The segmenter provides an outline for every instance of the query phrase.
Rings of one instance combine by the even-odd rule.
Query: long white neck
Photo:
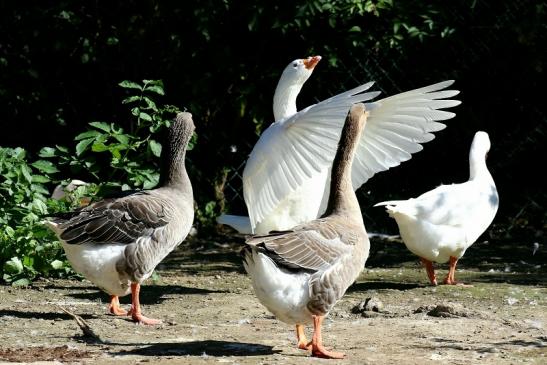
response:
[[[469,180],[475,180],[482,179],[493,180],[486,164],[485,152],[479,150],[475,148],[471,148],[469,155],[470,176]]]
[[[273,109],[274,117],[275,121],[280,121],[297,113],[296,99],[301,90],[303,83],[298,80],[289,80],[285,77],[282,76],[278,83],[274,94]]]

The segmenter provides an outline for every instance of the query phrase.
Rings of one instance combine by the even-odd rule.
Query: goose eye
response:
[[[293,68],[294,66],[296,68],[298,65],[297,61],[296,63],[295,61],[293,64]]]

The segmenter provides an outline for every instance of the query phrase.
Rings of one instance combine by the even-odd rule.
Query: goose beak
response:
[[[321,56],[315,56],[311,57],[307,57],[309,58],[303,60],[304,66],[305,64],[306,69],[311,70],[315,69],[314,68],[321,59]]]

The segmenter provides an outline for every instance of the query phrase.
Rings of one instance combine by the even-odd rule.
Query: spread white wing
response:
[[[244,194],[252,229],[261,221],[306,180],[331,167],[345,118],[351,105],[355,103],[369,101],[379,95],[379,92],[365,92],[374,84],[371,82],[337,95],[302,110],[291,117],[274,123],[264,131],[251,153],[243,174],[243,184]],[[457,90],[441,90],[451,85],[454,81],[447,81],[403,93],[374,102],[365,103],[366,109],[370,112],[364,132],[356,153],[352,173],[353,186],[355,190],[376,173],[397,165],[410,158],[412,153],[422,150],[420,143],[428,142],[434,138],[433,132],[443,129],[445,125],[435,121],[452,118],[455,114],[437,109],[458,105],[460,101],[443,99],[458,95]]]

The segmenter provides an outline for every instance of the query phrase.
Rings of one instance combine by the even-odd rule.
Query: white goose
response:
[[[370,82],[310,106],[297,112],[296,99],[302,87],[322,57],[316,56],[293,61],[284,70],[275,91],[273,106],[275,122],[265,130],[251,152],[243,173],[243,190],[249,217],[223,215],[218,218],[218,223],[230,225],[242,233],[253,233],[264,234],[273,230],[283,230],[318,217],[325,211],[329,192],[330,168],[347,111],[355,103],[369,101],[379,95],[379,92],[366,92],[374,83]],[[446,81],[365,104],[370,114],[367,123],[367,132],[361,137],[352,171],[353,188],[357,189],[377,172],[385,170],[411,158],[411,154],[420,151],[423,147],[419,144],[434,140],[433,132],[445,129],[445,124],[435,122],[452,118],[456,114],[438,109],[460,105],[459,101],[446,99],[458,94],[457,90],[443,90],[454,82]]]
[[[452,285],[457,283],[454,277],[457,261],[463,256],[465,252],[489,226],[495,217],[500,202],[495,184],[486,164],[486,156],[491,146],[489,137],[486,132],[480,131],[475,134],[469,153],[470,177],[468,181],[464,183],[448,185],[442,185],[413,199],[389,201],[379,203],[374,206],[385,206],[390,216],[396,220],[403,240],[409,250],[420,257],[426,269],[431,285],[437,285],[437,282],[432,261],[442,263],[450,261],[449,273],[443,283]]]
[[[161,321],[142,316],[139,295],[141,283],[149,277],[158,263],[162,260],[179,244],[185,239],[191,227],[194,215],[192,187],[185,166],[186,148],[195,128],[190,113],[179,113],[169,128],[162,155],[161,186],[155,189],[132,192],[119,197],[102,199],[76,211],[61,214],[45,222],[58,236],[61,241],[67,257],[73,268],[97,286],[111,295],[110,312],[115,315],[125,315],[130,314],[135,322],[152,325]],[[120,308],[119,297],[127,294],[132,293],[132,305],[130,313]]]

